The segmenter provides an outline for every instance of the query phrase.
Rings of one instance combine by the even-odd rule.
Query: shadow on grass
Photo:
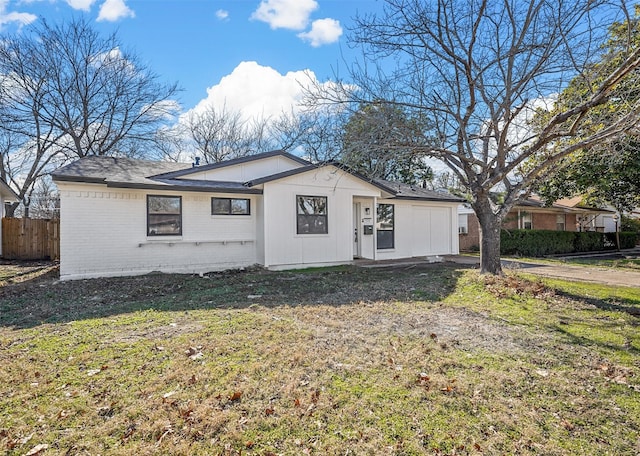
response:
[[[329,305],[338,306],[355,302],[396,301],[434,301],[441,300],[453,290],[464,267],[439,263],[369,269],[351,266],[279,272],[256,270],[213,273],[201,277],[197,275],[159,274],[120,278],[109,278],[60,282],[55,273],[0,287],[0,327],[28,328],[47,323],[63,323],[77,320],[106,317],[143,310],[176,311],[223,308],[242,309],[253,305],[270,306]]]
[[[626,347],[622,345],[604,341],[572,333],[569,329],[560,325],[554,325],[549,327],[552,330],[563,335],[571,344],[582,346],[595,346],[613,352],[619,352],[624,351],[635,356],[640,355],[640,350],[631,345]]]
[[[555,291],[557,295],[574,300],[579,300],[605,311],[614,311],[626,313],[635,317],[640,318],[640,299],[619,297],[612,297],[603,299],[584,296],[562,290],[556,288]]]

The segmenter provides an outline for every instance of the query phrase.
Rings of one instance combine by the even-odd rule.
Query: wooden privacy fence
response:
[[[2,218],[2,258],[12,260],[58,260],[60,256],[60,228],[59,219]]]

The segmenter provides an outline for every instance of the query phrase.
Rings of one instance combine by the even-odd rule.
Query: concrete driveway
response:
[[[574,265],[539,263],[534,260],[503,259],[502,263],[504,270],[515,270],[542,276],[561,278],[571,280],[606,284],[616,286],[640,287],[640,272],[627,269]],[[459,255],[444,256],[446,261],[479,266],[479,257]],[[631,249],[621,253],[626,256],[636,257],[640,256],[640,249]],[[605,255],[615,254],[615,252],[608,252],[605,254],[579,255],[583,258],[601,258]]]

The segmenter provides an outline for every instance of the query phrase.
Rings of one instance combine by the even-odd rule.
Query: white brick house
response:
[[[335,163],[315,165],[280,150],[214,164],[198,166],[107,157],[87,157],[57,170],[53,175],[61,196],[61,279],[71,279],[142,274],[154,271],[196,273],[259,265],[272,269],[283,269],[351,263],[354,258],[387,259],[458,253],[457,207],[461,200],[452,195],[380,180],[369,180]]]

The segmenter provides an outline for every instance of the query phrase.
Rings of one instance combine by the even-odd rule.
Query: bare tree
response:
[[[240,112],[229,112],[225,106],[219,110],[212,106],[210,106],[203,110],[190,113],[186,121],[186,128],[188,139],[193,145],[194,153],[207,163],[215,163],[246,154],[243,145],[244,136],[243,132],[244,126]]]
[[[13,148],[2,159],[3,173],[9,175],[14,188],[26,204],[25,196],[29,194],[38,179],[51,170],[53,162],[90,155],[143,155],[154,137],[155,130],[178,107],[172,99],[176,94],[177,86],[160,83],[158,77],[146,67],[131,53],[125,51],[114,34],[103,39],[84,19],[77,19],[53,27],[43,20],[31,29],[24,28],[19,34],[3,37],[0,46],[0,114],[2,118],[1,128],[20,138],[20,147]]]
[[[276,143],[280,145],[281,149],[298,153],[308,160],[315,163],[324,162],[338,159],[342,153],[344,131],[348,118],[348,112],[341,110],[337,110],[329,106],[319,106],[299,113],[283,114],[270,125],[270,133]]]
[[[363,49],[364,60],[351,68],[351,80],[338,86],[343,89],[329,91],[318,85],[312,102],[348,102],[371,103],[378,99],[388,100],[415,116],[430,118],[434,128],[425,133],[425,144],[401,143],[390,138],[385,148],[405,148],[411,146],[443,161],[471,194],[470,203],[477,215],[481,226],[481,272],[500,274],[500,232],[502,221],[512,207],[529,193],[531,188],[559,160],[577,150],[612,141],[637,125],[640,106],[639,94],[629,89],[623,96],[618,90],[614,96],[625,98],[608,115],[604,123],[595,119],[611,101],[611,92],[623,83],[624,87],[638,87],[640,50],[631,40],[622,59],[619,53],[602,56],[608,36],[608,27],[616,20],[628,18],[624,1],[617,5],[605,0],[582,1],[568,0],[385,0],[384,14],[358,17],[350,41]],[[534,129],[527,125],[541,102],[562,92],[575,77],[592,82],[570,105],[546,117],[543,124]],[[616,64],[593,67],[604,58]],[[504,194],[499,200],[491,197],[495,191]],[[594,71],[607,72],[594,78]]]

